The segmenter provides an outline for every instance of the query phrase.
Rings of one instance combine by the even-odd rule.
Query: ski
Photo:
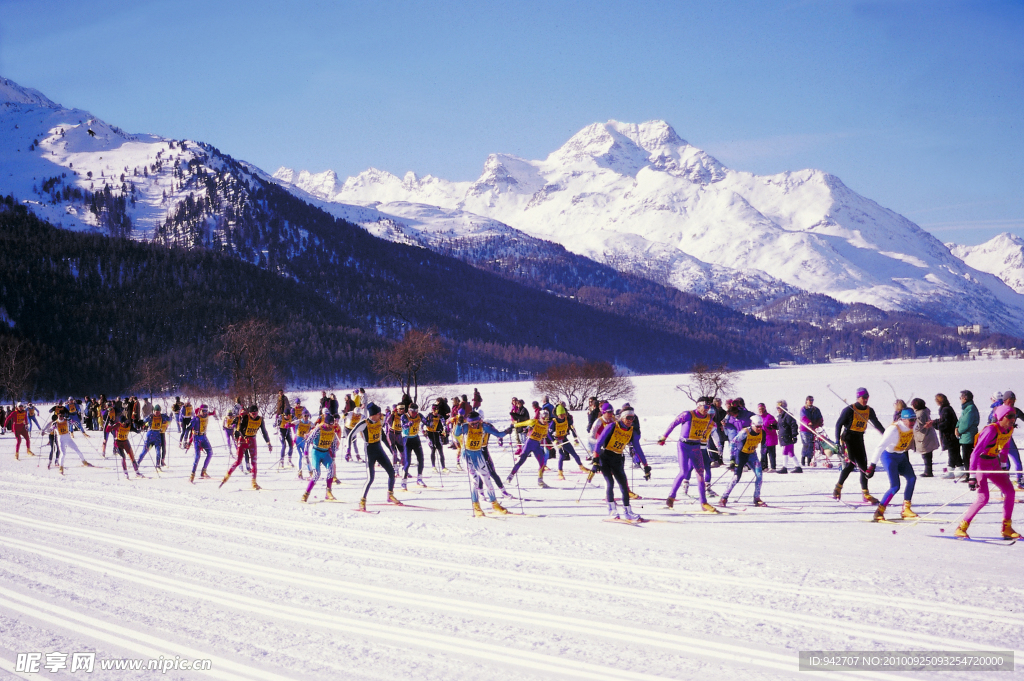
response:
[[[366,510],[358,508],[354,509],[354,511],[359,513],[374,514],[378,514],[382,511],[374,510]]]
[[[790,507],[771,505],[771,504],[763,506],[757,506],[753,504],[746,504],[741,507],[744,508],[765,508],[778,510],[795,511],[802,511],[804,507]]]
[[[606,518],[602,519],[603,522],[638,526],[644,523],[651,522],[650,520],[644,519],[639,520],[635,521],[618,518]]]
[[[932,535],[933,538],[958,540],[966,542],[987,544],[997,546],[1013,546],[1017,541],[1016,539],[989,538],[981,538],[959,537],[948,535]]]
[[[403,503],[404,504],[399,505],[386,502],[381,503],[373,503],[367,505],[374,506],[388,506],[396,508],[405,508],[417,510],[434,511],[441,510],[438,509]]]

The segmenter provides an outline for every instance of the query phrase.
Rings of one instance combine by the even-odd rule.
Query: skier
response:
[[[366,511],[367,498],[375,477],[375,467],[378,463],[388,475],[388,489],[387,502],[397,505],[404,505],[394,496],[395,471],[384,451],[387,446],[383,437],[384,423],[379,405],[371,402],[365,405],[367,417],[359,421],[349,434],[349,443],[361,433],[365,443],[367,474],[367,481],[361,498],[359,502],[359,510]]]
[[[573,421],[573,417],[569,414],[564,406],[560,405],[555,408],[555,417],[549,424],[548,436],[558,449],[558,476],[560,480],[564,480],[563,463],[571,456],[582,472],[589,472],[582,462],[572,445],[568,440],[567,434],[571,432],[574,437],[578,438]]]
[[[404,454],[404,476],[401,483],[403,489],[407,489],[408,472],[411,461],[410,452],[414,452],[417,457],[417,474],[416,485],[423,487],[427,486],[422,477],[424,462],[424,457],[420,437],[420,432],[422,424],[422,419],[416,403],[410,403],[408,409],[408,413],[402,415],[402,433],[405,445]]]
[[[134,456],[129,439],[131,429],[131,425],[126,415],[122,414],[118,420],[114,432],[114,455],[121,455],[122,463],[122,467],[126,477],[128,477],[125,455],[129,457],[133,464],[134,471],[139,478],[145,477],[140,471]]]
[[[638,450],[632,449],[632,460],[634,468],[642,468],[644,472],[644,479],[649,481],[652,471],[651,467],[648,463],[642,450]],[[635,415],[635,411],[628,402],[622,406],[620,410],[634,410],[634,431],[638,436],[642,436],[640,421],[639,417]],[[634,495],[630,498],[639,498]]]
[[[28,418],[28,422],[29,432],[31,432],[31,428],[34,423],[35,428],[41,430],[41,428],[37,419],[37,415],[38,411],[34,404],[35,403],[30,402],[26,410]]]
[[[603,474],[606,482],[606,496],[608,503],[610,517],[616,520],[620,518],[614,496],[614,483],[619,483],[626,520],[633,522],[644,521],[639,515],[633,512],[630,506],[630,494],[624,468],[624,460],[623,450],[628,443],[636,450],[642,451],[638,433],[634,430],[635,413],[630,409],[621,411],[617,419],[603,430],[595,446],[595,455],[592,470]]]
[[[507,482],[510,483],[524,462],[528,459],[531,454],[535,456],[539,464],[538,479],[538,487],[547,488],[548,486],[543,479],[543,475],[546,468],[547,456],[541,445],[548,433],[550,415],[547,410],[541,410],[537,418],[514,423],[514,428],[529,428],[528,434],[524,444],[519,451],[519,459],[508,476]]]
[[[24,438],[26,445],[26,450],[30,456],[34,456],[31,447],[30,437],[28,429],[28,415],[23,403],[18,403],[17,408],[9,413],[4,422],[5,428],[14,432],[16,439],[15,458],[19,460],[19,455],[21,440]]]
[[[479,501],[478,489],[486,485],[489,499],[494,510],[502,515],[509,513],[497,500],[486,461],[482,452],[488,436],[503,437],[513,431],[512,425],[504,431],[498,431],[489,423],[484,423],[479,413],[475,411],[471,411],[464,422],[457,425],[454,431],[454,436],[461,441],[470,483],[470,495],[475,517],[484,516]]]
[[[341,430],[332,414],[328,410],[310,433],[308,439],[313,448],[312,461],[313,470],[305,492],[302,497],[303,502],[307,501],[320,476],[320,469],[321,465],[326,469],[327,475],[326,485],[327,489],[325,499],[331,501],[336,500],[331,490],[335,475],[334,466],[334,459],[331,453],[331,449],[341,434]]]
[[[298,471],[298,479],[303,479],[302,469],[304,461],[311,478],[312,476],[312,468],[309,455],[307,451],[308,441],[308,435],[313,426],[310,420],[310,415],[308,411],[304,409],[301,410],[301,415],[298,414],[299,408],[296,400],[296,412],[293,416],[297,418],[292,422],[291,426],[295,431],[295,443],[299,458]]]
[[[390,442],[390,448],[393,454],[393,465],[404,465],[404,453],[405,447],[402,435],[402,418],[405,414],[406,406],[400,403],[393,407],[389,418],[387,422]]]
[[[189,398],[186,398],[184,403],[181,408],[181,422],[180,420],[181,430],[179,438],[179,443],[183,442],[188,432],[193,415],[194,409]]]
[[[210,478],[207,469],[211,460],[213,451],[207,435],[207,427],[210,413],[206,404],[201,404],[193,417],[190,427],[194,449],[194,462],[189,482],[194,482],[200,456],[202,451],[206,450],[206,457],[201,470],[201,478]]]
[[[874,475],[876,465],[881,459],[889,478],[890,486],[875,509],[873,520],[877,522],[884,521],[884,513],[893,496],[900,490],[900,477],[906,477],[907,481],[901,518],[914,518],[919,516],[911,509],[911,502],[916,483],[916,474],[910,461],[908,450],[914,443],[914,424],[916,420],[916,412],[912,409],[906,408],[900,411],[898,420],[885,429],[881,441],[876,448],[866,472],[868,479]]]
[[[85,437],[89,437],[80,422],[67,418],[66,413],[62,411],[57,413],[57,420],[44,428],[43,433],[52,431],[56,433],[60,454],[59,469],[62,476],[64,472],[66,454],[69,448],[73,449],[79,456],[83,467],[94,467],[84,457],[83,453],[73,439],[72,431],[78,429]]]
[[[289,467],[294,467],[292,460],[292,456],[294,449],[294,444],[291,433],[291,428],[294,412],[289,408],[284,408],[281,412],[275,416],[275,424],[279,430],[279,435],[281,442],[281,455],[279,463],[279,467],[284,468],[285,450],[285,446],[287,443],[287,454]],[[282,390],[279,395],[279,399],[284,398]]]
[[[678,460],[680,469],[666,502],[668,508],[673,508],[676,495],[680,486],[689,476],[692,470],[696,470],[698,477],[698,487],[702,510],[711,513],[719,512],[707,502],[705,474],[710,463],[709,456],[702,451],[716,426],[710,408],[710,397],[700,397],[697,402],[695,409],[682,412],[670,425],[658,441],[659,446],[664,446],[668,438],[677,426],[681,426],[678,447]]]
[[[744,467],[749,466],[755,475],[754,490],[754,506],[768,506],[760,497],[763,474],[758,455],[758,448],[763,443],[765,434],[762,417],[753,414],[750,419],[750,425],[739,432],[732,442],[735,474],[724,494],[720,498],[719,505],[723,507],[727,506],[729,496],[741,478]]]
[[[431,414],[427,418],[427,422],[425,427],[430,449],[430,459],[432,468],[436,467],[435,460],[435,452],[440,464],[440,472],[444,473],[448,472],[445,463],[443,448],[441,437],[444,431],[445,423],[445,419],[441,416],[440,411],[439,404],[435,403],[431,408]]]
[[[1016,480],[1016,489],[1019,491],[1024,491],[1024,474],[1022,474],[1022,463],[1019,451],[1015,441],[1011,437],[1008,447],[1008,456],[1014,463],[1017,471]],[[1003,394],[1002,403],[1008,406],[1014,410],[1014,427],[1016,427],[1016,420],[1020,419],[1024,419],[1024,412],[1015,406],[1016,402],[1016,397],[1014,392],[1006,390]]]
[[[247,453],[251,464],[252,488],[256,490],[262,489],[256,482],[257,472],[257,449],[255,439],[256,432],[261,432],[270,452],[274,451],[263,420],[259,413],[259,407],[254,404],[249,407],[248,412],[244,413],[239,417],[234,434],[235,439],[238,444],[236,460],[229,469],[219,487],[223,487],[237,467],[242,464],[243,458]]]
[[[836,443],[843,441],[846,445],[847,461],[841,471],[838,482],[833,491],[833,498],[840,500],[844,482],[854,470],[859,468],[863,499],[868,503],[877,504],[878,500],[869,493],[866,471],[867,467],[867,457],[863,438],[869,421],[882,434],[885,430],[878,420],[873,408],[868,406],[869,393],[866,388],[857,388],[857,400],[842,411],[835,427]]]
[[[143,447],[137,462],[140,467],[145,456],[151,447],[155,447],[156,453],[156,466],[160,468],[164,451],[164,446],[161,432],[165,419],[169,422],[169,418],[162,415],[160,406],[156,405],[152,414],[144,420],[144,424],[149,427]]]
[[[1005,404],[996,409],[995,417],[996,421],[982,429],[972,451],[969,468],[969,489],[978,491],[978,496],[969,508],[955,531],[955,536],[969,539],[967,531],[975,516],[989,502],[989,481],[999,488],[1003,494],[1003,507],[1002,538],[1007,539],[1018,539],[1021,535],[1013,529],[1011,523],[1015,500],[1015,490],[1010,481],[1009,471],[1002,468],[1008,467],[1008,450],[1017,417],[1015,407]]]

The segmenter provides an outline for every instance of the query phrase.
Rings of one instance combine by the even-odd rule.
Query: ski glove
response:
[[[977,491],[978,487],[978,483],[977,479],[972,477],[968,481],[969,491]]]
[[[658,443],[660,446],[664,446],[666,442],[666,438],[662,437],[663,438],[659,438]]]
[[[870,464],[865,472],[866,477],[870,478],[874,476],[875,470],[875,464]]]
[[[592,462],[592,471],[595,473],[599,473],[602,469],[600,460],[598,458],[594,458]]]

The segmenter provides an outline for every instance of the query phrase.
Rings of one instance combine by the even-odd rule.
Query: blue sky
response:
[[[664,118],[684,138],[734,168],[763,174],[812,167],[832,172],[855,190],[909,217],[944,241],[979,243],[1002,231],[1024,233],[1024,2],[887,1],[883,2],[390,2],[195,2],[191,0],[71,3],[48,0],[0,0],[0,73],[65,105],[82,108],[126,130],[202,140],[271,172],[281,165],[350,176],[372,165],[400,175],[409,170],[463,181],[478,176],[488,153],[499,152],[541,159],[588,123],[612,119],[633,122]]]

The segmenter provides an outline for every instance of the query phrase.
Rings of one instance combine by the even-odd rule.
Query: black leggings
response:
[[[445,462],[443,450],[443,446],[441,442],[441,435],[440,431],[427,431],[427,435],[430,449],[430,458],[431,466],[435,467],[435,451],[440,459],[440,464],[442,469],[445,468]]]
[[[294,445],[290,429],[286,428],[279,429],[282,444],[281,455],[281,460],[285,459],[285,450],[284,443],[287,443],[288,447],[287,455],[290,459],[294,450]]]
[[[606,482],[606,498],[609,503],[614,502],[614,482],[618,483],[621,493],[623,505],[629,507],[629,491],[627,478],[624,469],[625,456],[606,450],[601,450],[600,457],[601,470]]]
[[[770,463],[770,469],[773,470],[776,468],[776,445],[767,446],[769,445],[763,445],[760,460],[762,469],[769,468],[769,461]]]
[[[405,438],[405,454],[404,477],[409,478],[408,471],[411,461],[410,456],[410,452],[415,452],[417,456],[417,474],[421,477],[423,472],[424,464],[424,456],[419,436]]]
[[[363,495],[363,499],[368,498],[370,488],[374,481],[375,475],[375,464],[379,464],[388,475],[388,491],[393,493],[395,480],[395,471],[391,463],[385,453],[384,449],[380,443],[367,443],[366,448],[367,476],[367,482],[364,488]]]
[[[397,465],[401,463],[402,452],[404,451],[404,442],[400,431],[393,430],[390,434],[391,449],[393,454],[393,463]]]
[[[845,439],[847,454],[849,461],[843,468],[840,474],[838,484],[842,485],[850,474],[858,467],[860,470],[860,481],[862,490],[868,490],[868,479],[865,473],[867,466],[867,457],[862,434],[852,432],[848,431]]]
[[[188,433],[190,428],[191,422],[191,417],[183,417],[181,420],[181,432],[179,436],[179,442],[183,442],[185,437]]]

